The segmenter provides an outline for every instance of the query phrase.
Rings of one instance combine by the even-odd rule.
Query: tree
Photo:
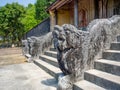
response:
[[[11,41],[13,43],[17,42],[15,41],[20,41],[19,37],[21,37],[24,33],[24,27],[22,23],[21,24],[21,19],[23,16],[25,12],[25,8],[21,5],[20,5],[17,3],[13,3],[11,4],[7,4],[4,6],[0,8],[0,33],[2,37],[3,35],[4,39],[4,40]]]
[[[50,15],[46,12],[46,8],[54,1],[56,0],[37,0],[36,4],[35,2],[36,12],[36,18],[39,22],[43,20],[49,16]]]
[[[47,7],[52,4],[55,0],[46,0],[47,4]]]
[[[21,39],[24,34],[35,26],[49,16],[46,11],[46,8],[54,1],[56,0],[37,0],[36,4],[35,5],[29,4],[26,8],[21,5],[17,4],[19,3],[6,4],[5,6],[1,7],[0,8],[0,36],[2,36],[4,40],[4,43],[5,41],[14,43],[16,42],[20,42]]]
[[[24,25],[25,32],[27,32],[35,26],[37,25],[37,20],[35,18],[35,5],[29,4],[27,8],[26,9],[26,13],[24,19],[23,17],[21,21]]]

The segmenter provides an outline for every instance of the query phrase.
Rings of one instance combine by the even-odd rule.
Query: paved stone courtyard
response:
[[[22,54],[22,52],[21,48],[7,48],[3,49],[0,49],[0,90],[56,90],[56,80],[51,76],[44,71],[33,63],[28,63],[27,64],[26,59]]]
[[[0,90],[56,90],[56,80],[41,69],[39,67],[32,63],[25,63],[21,64],[17,64],[4,66],[0,66]]]

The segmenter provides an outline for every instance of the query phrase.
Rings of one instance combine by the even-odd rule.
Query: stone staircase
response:
[[[44,70],[51,75],[57,79],[58,79],[58,77],[62,72],[59,68],[57,61],[57,53],[55,49],[54,48],[50,48],[50,50],[45,52],[44,53],[44,54],[39,56],[39,60],[35,60],[34,63]]]
[[[94,69],[89,70],[84,73],[84,80],[77,82],[73,85],[73,90],[107,90],[105,89],[110,90],[120,90],[120,36],[117,37],[117,42],[111,43],[111,45],[110,50],[106,50],[104,53],[103,51],[102,58],[98,60],[95,60],[94,65]],[[50,48],[48,52],[47,50],[43,55],[40,55],[40,60],[35,60],[34,63],[51,75],[57,79],[58,79],[59,74],[61,74],[62,73],[58,66],[57,59],[56,60],[57,53],[55,49],[54,48]]]
[[[120,36],[117,37],[117,42],[111,43],[111,45],[110,50],[106,50],[106,51],[102,53],[102,58],[98,60],[95,60],[94,65],[94,69],[86,71],[84,74],[84,80],[81,81],[74,84],[73,89],[74,90],[107,90],[105,89],[110,90],[120,90]]]

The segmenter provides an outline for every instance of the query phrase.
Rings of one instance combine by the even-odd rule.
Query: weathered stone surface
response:
[[[22,40],[23,48],[23,53],[26,57],[26,54],[28,54],[32,56],[27,60],[29,61],[39,57],[39,56],[45,49],[50,48],[48,47],[52,45],[52,32],[49,33],[43,36],[39,37],[35,37],[33,36],[26,39],[28,40]]]
[[[29,53],[29,49],[28,42],[27,40],[22,40],[22,51],[23,55],[28,54]]]
[[[65,75],[59,75],[58,82],[59,80],[57,90],[72,90],[72,83],[73,83],[70,76],[69,75],[63,76]]]
[[[68,89],[67,84],[70,86],[70,88],[72,84],[70,84],[69,83],[78,81],[79,80],[83,79],[83,75],[86,70],[93,68],[94,61],[96,58],[100,58],[101,56],[102,51],[109,48],[112,41],[116,41],[116,37],[120,34],[120,16],[113,16],[112,18],[106,19],[98,19],[91,22],[88,26],[86,31],[76,30],[78,29],[73,26],[68,24],[64,24],[63,26],[55,26],[54,28],[55,30],[53,31],[54,45],[57,50],[57,58],[59,65],[60,68],[64,74],[65,75],[69,76],[69,82],[68,80],[66,77],[66,76],[61,77],[61,78],[65,79],[63,81],[67,83],[65,87],[65,86],[58,83],[59,85],[57,86],[59,86],[58,90],[70,90]],[[59,81],[61,82],[62,79]],[[61,88],[63,88],[64,86],[64,89]]]

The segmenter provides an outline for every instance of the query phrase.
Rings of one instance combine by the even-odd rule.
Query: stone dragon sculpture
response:
[[[72,90],[72,87],[73,83],[82,79],[83,79],[84,73],[85,70],[92,69],[94,65],[94,60],[101,57],[101,53],[106,49],[109,49],[110,45],[111,42],[116,40],[116,36],[120,34],[120,16],[113,16],[113,17],[106,19],[98,19],[93,21],[88,25],[87,30],[88,31],[77,30],[77,28],[72,25],[68,24],[65,24],[61,26],[56,25],[54,28],[53,34],[54,46],[57,50],[57,58],[59,66],[62,71],[64,75],[65,76],[60,77],[59,79],[58,86],[58,90]]]
[[[42,54],[44,51],[45,50],[51,46],[52,45],[52,41],[53,37],[52,39],[52,34],[50,31],[48,34],[38,37],[33,36],[28,38],[24,40],[22,40],[22,43],[23,47],[22,45],[23,55],[24,55],[28,58],[28,62],[32,62],[34,59],[38,59],[40,54]]]

